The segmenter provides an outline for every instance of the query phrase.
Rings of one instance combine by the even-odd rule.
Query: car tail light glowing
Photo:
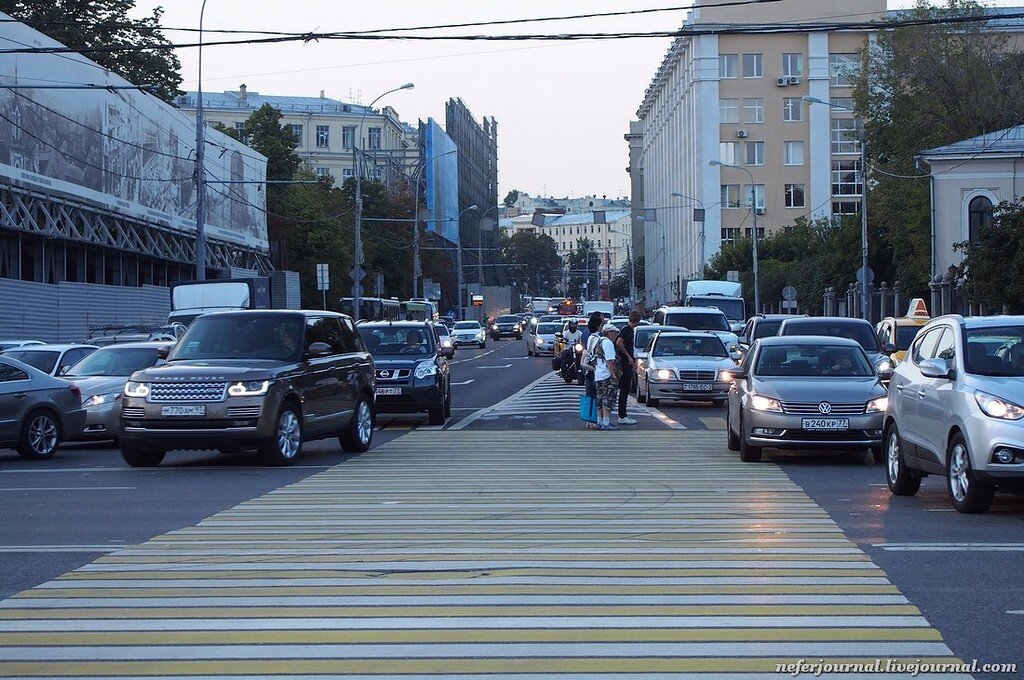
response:
[[[75,384],[71,384],[68,388],[75,396],[81,398],[81,390],[79,386]]]

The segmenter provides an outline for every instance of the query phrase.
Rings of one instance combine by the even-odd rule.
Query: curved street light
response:
[[[696,202],[700,206],[701,217],[700,245],[700,267],[699,265],[700,278],[703,279],[705,275],[706,231],[706,221],[705,223],[706,212],[705,205],[700,199],[677,192],[671,192],[670,196]]]

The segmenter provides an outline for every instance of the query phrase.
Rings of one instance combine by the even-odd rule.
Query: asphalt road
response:
[[[941,478],[927,478],[916,498],[894,498],[886,490],[883,467],[871,465],[867,453],[768,453],[759,466],[769,470],[777,465],[816,502],[922,612],[960,659],[1024,664],[1024,499],[999,494],[991,513],[969,517],[952,512]],[[169,531],[194,526],[205,518],[338,465],[350,460],[332,441],[309,444],[302,459],[290,468],[263,468],[251,456],[188,452],[171,454],[159,469],[128,469],[115,449],[103,444],[70,445],[46,462],[23,462],[12,452],[0,450],[0,597],[6,597],[45,582],[125,546],[138,544]],[[497,430],[551,430],[550,453],[556,456],[562,437],[573,438],[584,429],[573,410],[580,389],[565,385],[551,374],[550,357],[527,358],[524,341],[502,340],[482,350],[459,349],[453,361],[453,417],[443,427],[455,436]],[[653,410],[631,402],[630,411],[640,422],[627,438],[615,437],[624,458],[644,447],[645,432],[672,430],[716,430],[724,440],[724,411],[707,405],[663,405]],[[381,416],[374,441],[375,449],[414,430],[427,430],[425,417]]]

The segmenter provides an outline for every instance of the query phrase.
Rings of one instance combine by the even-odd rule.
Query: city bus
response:
[[[357,321],[396,321],[402,319],[402,310],[398,299],[388,299],[372,297],[360,297],[360,313],[357,317],[353,312],[353,297],[346,297],[339,300],[337,311],[350,316]]]
[[[404,301],[400,303],[400,318],[403,320],[426,321],[434,321],[439,317],[435,303],[422,299],[413,299],[415,300]]]

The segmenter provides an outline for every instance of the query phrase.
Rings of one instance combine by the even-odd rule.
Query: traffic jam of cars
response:
[[[12,448],[24,459],[49,459],[63,442],[111,440],[130,466],[157,466],[169,451],[183,448],[229,452],[253,451],[268,465],[291,465],[307,441],[336,439],[345,452],[361,452],[370,447],[377,414],[419,414],[432,426],[443,426],[452,413],[451,357],[463,346],[485,349],[488,339],[525,342],[526,356],[547,356],[566,384],[584,385],[583,356],[587,322],[594,312],[621,328],[629,319],[615,316],[613,303],[563,301],[525,313],[500,315],[485,322],[440,318],[427,302],[418,316],[356,321],[342,313],[286,310],[234,310],[197,314],[188,326],[178,323],[151,329],[104,329],[78,345],[13,339],[0,342],[0,446]],[[943,476],[953,507],[960,512],[986,512],[997,492],[1024,493],[1024,316],[929,317],[923,300],[913,300],[905,317],[887,317],[875,326],[859,318],[758,314],[741,326],[717,305],[692,302],[685,306],[661,306],[635,328],[635,401],[654,409],[664,403],[701,404],[724,408],[726,444],[744,462],[762,461],[764,450],[865,450],[884,468],[889,489],[895,495],[915,495],[925,475]]]

